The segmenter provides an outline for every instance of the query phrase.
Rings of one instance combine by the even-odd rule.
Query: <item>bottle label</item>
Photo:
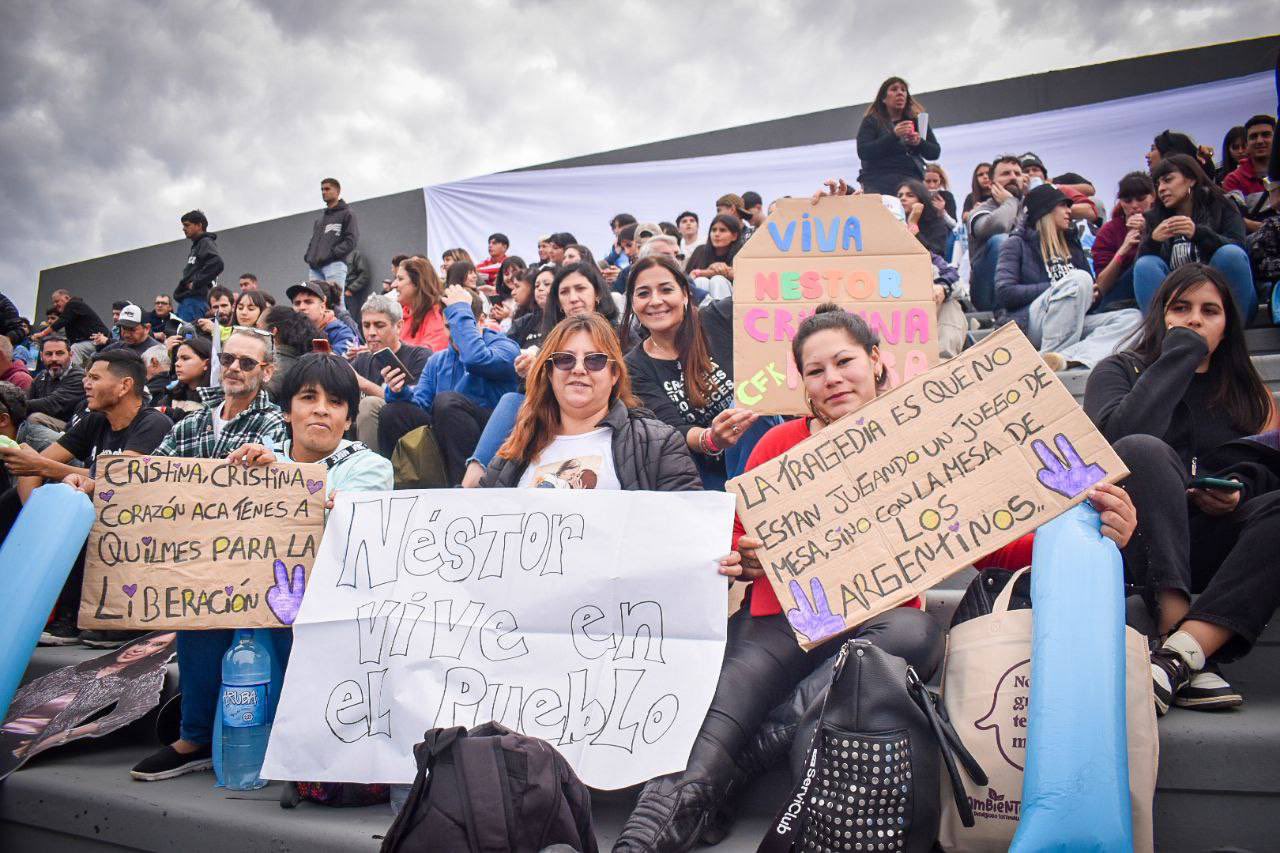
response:
[[[260,683],[251,685],[223,685],[221,699],[223,725],[231,727],[251,727],[266,724],[268,683]]]

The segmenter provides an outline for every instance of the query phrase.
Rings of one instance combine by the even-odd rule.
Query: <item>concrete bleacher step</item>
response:
[[[161,783],[139,783],[128,778],[128,768],[157,747],[149,726],[135,726],[102,742],[77,743],[40,756],[0,786],[0,851],[175,850],[224,853],[229,843],[244,851],[376,851],[392,817],[388,806],[334,810],[306,803],[291,811],[278,808],[279,782],[257,792],[235,793],[213,788],[211,774],[195,774]],[[1160,721],[1161,762],[1155,806],[1156,837],[1160,851],[1200,851],[1228,845],[1255,851],[1277,849],[1276,834],[1280,821],[1280,624],[1267,627],[1255,650],[1241,662],[1223,667],[1225,676],[1247,696],[1244,707],[1215,714],[1176,709]],[[784,768],[776,768],[745,790],[734,829],[716,851],[754,851],[791,784]],[[608,851],[631,809],[639,788],[593,793],[593,811],[600,848]],[[967,568],[927,594],[927,612],[945,626],[974,574]],[[27,680],[101,653],[78,647],[38,649],[26,673]],[[176,691],[177,671],[171,667],[165,693]]]

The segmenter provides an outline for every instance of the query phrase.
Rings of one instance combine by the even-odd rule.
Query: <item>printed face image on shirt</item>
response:
[[[601,455],[589,455],[557,461],[536,468],[532,484],[533,488],[575,489],[594,489],[599,480],[599,472],[605,463]]]

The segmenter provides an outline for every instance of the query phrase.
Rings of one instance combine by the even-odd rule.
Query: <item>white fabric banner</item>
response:
[[[295,640],[263,770],[264,778],[328,781],[410,783],[416,774],[412,748],[431,727],[472,726],[492,720],[554,744],[588,786],[612,790],[683,769],[717,684],[726,636],[726,580],[715,568],[729,548],[734,502],[729,494],[515,489],[406,491],[338,494],[295,626]]]
[[[464,247],[475,257],[487,257],[487,235],[498,230],[511,237],[511,253],[534,260],[538,236],[567,230],[602,257],[613,241],[608,222],[615,213],[630,212],[643,222],[673,221],[686,208],[700,215],[703,240],[713,215],[715,199],[727,192],[757,191],[767,201],[786,195],[811,195],[826,178],[843,177],[853,184],[860,168],[853,141],[857,126],[849,127],[849,141],[694,158],[499,173],[425,187],[428,242],[434,260],[445,248]],[[1198,143],[1218,148],[1227,129],[1254,114],[1275,112],[1274,74],[1267,72],[1206,84],[991,121],[934,128],[958,204],[963,201],[974,166],[999,154],[1036,152],[1054,176],[1071,170],[1092,180],[1100,199],[1110,205],[1119,179],[1127,172],[1146,169],[1144,157],[1155,136],[1167,128],[1189,133]]]

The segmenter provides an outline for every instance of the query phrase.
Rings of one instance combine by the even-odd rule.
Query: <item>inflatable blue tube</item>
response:
[[[1119,550],[1100,534],[1100,515],[1087,504],[1081,504],[1036,531],[1032,565],[1033,633],[1029,724],[1021,818],[1011,849],[1015,851],[1129,851],[1133,846],[1127,755],[1123,576]]]
[[[94,511],[89,497],[67,485],[59,483],[45,485],[35,489],[0,548],[0,571],[3,575],[6,590],[0,597],[0,719],[6,714],[44,626],[93,523]]]

